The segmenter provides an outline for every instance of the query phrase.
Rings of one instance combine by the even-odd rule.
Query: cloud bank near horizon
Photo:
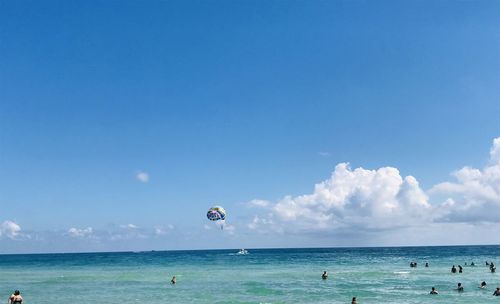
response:
[[[314,185],[313,192],[295,196],[288,195],[275,201],[260,199],[254,199],[247,203],[247,220],[233,220],[221,231],[214,226],[206,224],[188,231],[170,224],[162,224],[149,227],[141,227],[132,223],[116,225],[103,229],[92,227],[70,227],[65,230],[45,232],[24,231],[16,221],[4,220],[0,225],[0,241],[13,243],[44,242],[48,244],[60,239],[87,249],[89,244],[99,245],[96,250],[112,250],[110,246],[118,244],[130,244],[131,240],[143,243],[145,248],[155,240],[162,245],[166,239],[177,245],[196,243],[204,245],[203,240],[208,238],[204,234],[208,233],[218,239],[222,236],[227,241],[235,240],[240,242],[250,235],[255,237],[255,246],[260,246],[258,235],[267,236],[270,244],[275,244],[284,238],[305,240],[333,236],[342,245],[362,244],[366,245],[407,244],[409,240],[415,243],[424,244],[432,238],[435,244],[447,242],[457,244],[462,240],[473,240],[478,231],[486,236],[491,231],[500,228],[500,171],[500,137],[493,140],[488,163],[481,169],[466,166],[452,173],[453,180],[436,184],[428,190],[422,189],[417,179],[410,175],[404,177],[396,167],[384,167],[373,170],[358,168],[352,169],[348,163],[338,163],[329,178]],[[461,233],[450,236],[450,227]],[[129,248],[124,245],[116,248]]]

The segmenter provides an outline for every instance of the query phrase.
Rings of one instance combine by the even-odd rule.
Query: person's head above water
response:
[[[15,290],[14,293],[14,295],[20,295],[20,291],[19,290]]]

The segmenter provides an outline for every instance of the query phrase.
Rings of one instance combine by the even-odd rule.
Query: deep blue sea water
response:
[[[27,304],[66,303],[249,303],[349,303],[353,296],[358,297],[358,303],[500,303],[500,298],[492,295],[495,288],[500,285],[500,272],[491,274],[484,261],[500,262],[500,246],[451,246],[445,247],[338,248],[310,249],[249,249],[249,255],[236,255],[237,250],[129,252],[113,253],[76,253],[60,254],[0,255],[0,296],[6,300],[14,289],[20,289]],[[463,266],[464,272],[460,274],[451,274],[450,269],[453,264]],[[466,290],[461,294],[454,290],[460,281]],[[441,294],[433,296],[428,294],[433,285]],[[321,274],[326,269],[330,275],[327,280],[321,280]],[[489,286],[484,290],[477,288],[484,279]],[[177,284],[172,286],[169,282],[174,274],[177,278]],[[418,262],[418,268],[409,268],[410,261]],[[465,266],[474,260],[476,267]],[[425,261],[431,266],[424,268]]]

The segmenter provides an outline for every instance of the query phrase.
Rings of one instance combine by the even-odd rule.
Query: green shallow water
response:
[[[27,304],[64,303],[238,303],[348,303],[354,295],[360,303],[500,303],[500,297],[491,296],[495,287],[500,286],[500,273],[490,273],[484,261],[500,261],[500,246],[460,246],[454,247],[351,248],[250,250],[250,255],[235,255],[236,250],[147,252],[20,255],[0,255],[0,295],[6,298],[15,289],[20,289]],[[464,274],[450,274],[451,265],[463,265],[472,261],[476,263],[476,267],[464,266]],[[427,294],[433,285],[441,292],[436,297]],[[457,293],[454,289],[459,281],[464,285],[465,292]],[[489,284],[485,291],[477,288],[483,279]],[[328,280],[321,280],[323,269],[331,274]],[[168,283],[174,274],[178,278],[175,286]],[[419,265],[415,268],[409,268],[410,261],[417,261]],[[422,267],[429,261],[430,268]]]

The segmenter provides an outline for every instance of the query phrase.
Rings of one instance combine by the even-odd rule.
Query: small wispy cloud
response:
[[[331,156],[331,153],[322,151],[317,153],[319,154],[318,155],[323,157],[327,157]]]
[[[119,225],[120,229],[112,230],[107,231],[108,236],[111,241],[125,240],[138,239],[147,239],[155,236],[155,229],[151,228],[142,228],[134,224],[130,223],[128,224]]]
[[[154,233],[156,236],[160,236],[169,234],[170,231],[174,230],[175,227],[171,224],[164,226],[159,226],[155,227]]]
[[[21,231],[21,227],[16,223],[12,221],[8,220],[5,220],[0,226],[0,237],[4,236],[10,239],[16,239],[19,235]]]
[[[138,171],[136,174],[136,179],[141,182],[144,183],[150,182],[149,181],[150,177],[148,173],[143,171]]]
[[[120,224],[120,228],[127,229],[131,229],[131,230],[140,228],[137,225],[133,224],[129,223],[131,224],[121,225]]]
[[[250,206],[261,207],[267,207],[270,203],[269,201],[265,200],[257,199],[253,199],[255,200],[251,200],[249,203]]]
[[[69,229],[67,233],[70,237],[79,238],[89,237],[93,232],[93,228],[91,227],[89,227],[81,229],[72,227],[72,228]]]
[[[252,230],[256,230],[262,227],[263,226],[269,225],[273,225],[274,223],[272,219],[272,215],[271,214],[269,218],[260,218],[259,216],[255,215],[251,223],[248,224],[247,227]]]

